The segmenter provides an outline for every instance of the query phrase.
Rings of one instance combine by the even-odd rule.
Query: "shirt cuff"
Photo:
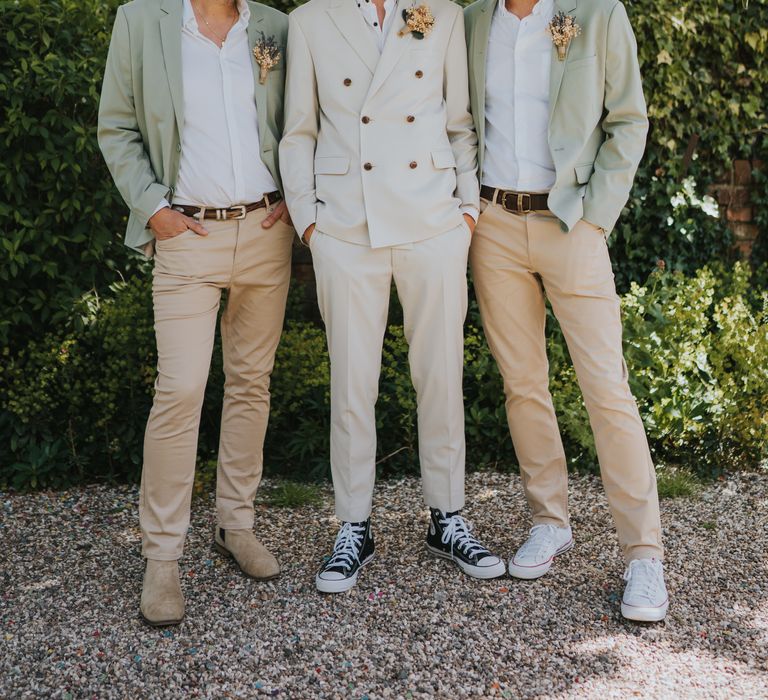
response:
[[[476,224],[479,218],[479,209],[472,205],[461,206],[460,210],[462,214],[467,214],[472,217]]]
[[[165,197],[164,197],[155,209],[150,217],[153,216],[162,209],[168,207],[170,207],[170,204]]]

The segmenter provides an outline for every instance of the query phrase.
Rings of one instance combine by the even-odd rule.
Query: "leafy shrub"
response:
[[[101,292],[136,265],[120,241],[125,221],[125,206],[113,186],[95,138],[98,97],[116,0],[52,0],[43,4],[32,0],[0,0],[0,138],[0,280],[4,291],[0,299],[0,346],[22,347],[30,338],[38,337],[53,327],[78,323],[78,318],[69,316],[74,302],[91,289]]]
[[[731,270],[702,270],[693,276],[657,271],[646,286],[635,285],[623,298],[625,349],[631,380],[657,462],[708,476],[726,468],[755,467],[768,453],[768,292],[753,288],[749,268],[738,264]],[[91,479],[136,479],[139,473],[144,426],[151,402],[155,359],[149,280],[138,279],[114,285],[110,296],[81,305],[82,331],[44,337],[12,356],[7,350],[0,368],[0,384],[4,389],[0,412],[0,428],[10,439],[0,441],[0,482],[20,488],[50,486]],[[323,331],[310,323],[288,322],[278,351],[272,383],[272,410],[265,452],[266,472],[296,479],[320,479],[328,474],[329,434],[329,367]],[[465,347],[465,395],[468,468],[513,468],[515,458],[507,428],[501,379],[472,311]],[[377,415],[379,468],[382,474],[413,472],[418,468],[415,395],[409,377],[406,345],[401,326],[393,325],[385,341]],[[571,466],[583,469],[595,468],[594,446],[584,406],[560,330],[551,318],[548,344],[553,395]],[[200,435],[200,483],[208,483],[214,474],[222,387],[221,361],[216,359],[208,389]]]

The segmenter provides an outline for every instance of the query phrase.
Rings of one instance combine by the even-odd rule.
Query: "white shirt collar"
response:
[[[554,0],[539,0],[532,9],[531,16],[536,16],[542,14],[545,16],[553,14],[554,4]],[[506,4],[505,0],[498,0],[497,11],[503,16],[513,17],[519,21],[520,21],[518,17],[506,9]]]
[[[182,26],[188,26],[192,25],[197,26],[195,15],[191,4],[191,0],[183,0],[183,13]],[[238,22],[247,26],[250,18],[250,9],[246,0],[237,0],[237,8],[240,16]]]

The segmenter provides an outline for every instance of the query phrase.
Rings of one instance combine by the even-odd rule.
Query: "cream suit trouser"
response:
[[[337,518],[344,521],[362,522],[370,516],[375,478],[376,444],[375,404],[377,400],[383,341],[393,278],[403,308],[405,337],[408,343],[411,377],[417,394],[419,451],[424,497],[428,505],[449,512],[463,508],[465,453],[463,392],[463,325],[467,309],[467,259],[470,236],[468,226],[464,225],[424,241],[396,247],[377,248],[349,243],[316,230],[310,241],[316,277],[319,307],[326,326],[331,365],[331,462]]]
[[[188,231],[175,238],[157,242],[153,280],[153,295],[158,358],[158,369],[154,401],[146,429],[140,504],[140,520],[145,558],[169,561],[180,558],[189,521],[201,410],[208,377],[222,292],[227,289],[228,296],[221,322],[225,384],[217,474],[217,525],[227,529],[251,529],[254,521],[253,502],[262,472],[262,448],[269,415],[269,381],[282,328],[289,281],[293,229],[279,221],[270,230],[260,227],[267,210],[258,208],[242,220],[203,222],[210,234],[205,238]]]
[[[548,212],[517,215],[484,201],[470,252],[471,267],[486,336],[503,377],[509,426],[534,524],[548,523],[563,527],[569,523],[566,460],[550,393],[545,338],[545,294],[563,331],[589,415],[609,506],[617,527],[620,546],[626,560],[662,556],[661,531],[655,472],[641,418],[628,384],[627,369],[623,358],[620,308],[605,237],[596,227],[582,221],[569,233],[562,232],[558,220]]]

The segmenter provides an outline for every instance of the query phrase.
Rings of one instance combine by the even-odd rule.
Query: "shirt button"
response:
[[[419,79],[423,77],[423,71],[421,70],[417,70],[415,73],[415,77]]]
[[[418,165],[416,161],[411,161],[409,165],[410,168],[413,169],[417,168],[417,164]]]
[[[344,79],[343,83],[345,86],[349,86],[352,84],[352,80],[349,78],[345,78],[347,79]]]
[[[411,115],[408,115],[406,119],[408,123],[413,123],[415,120],[415,116]]]
[[[363,124],[367,124],[370,123],[371,119],[367,116],[363,116],[362,118],[362,122]]]
[[[366,171],[368,171],[372,170],[373,166],[370,162],[366,162],[363,166]]]

